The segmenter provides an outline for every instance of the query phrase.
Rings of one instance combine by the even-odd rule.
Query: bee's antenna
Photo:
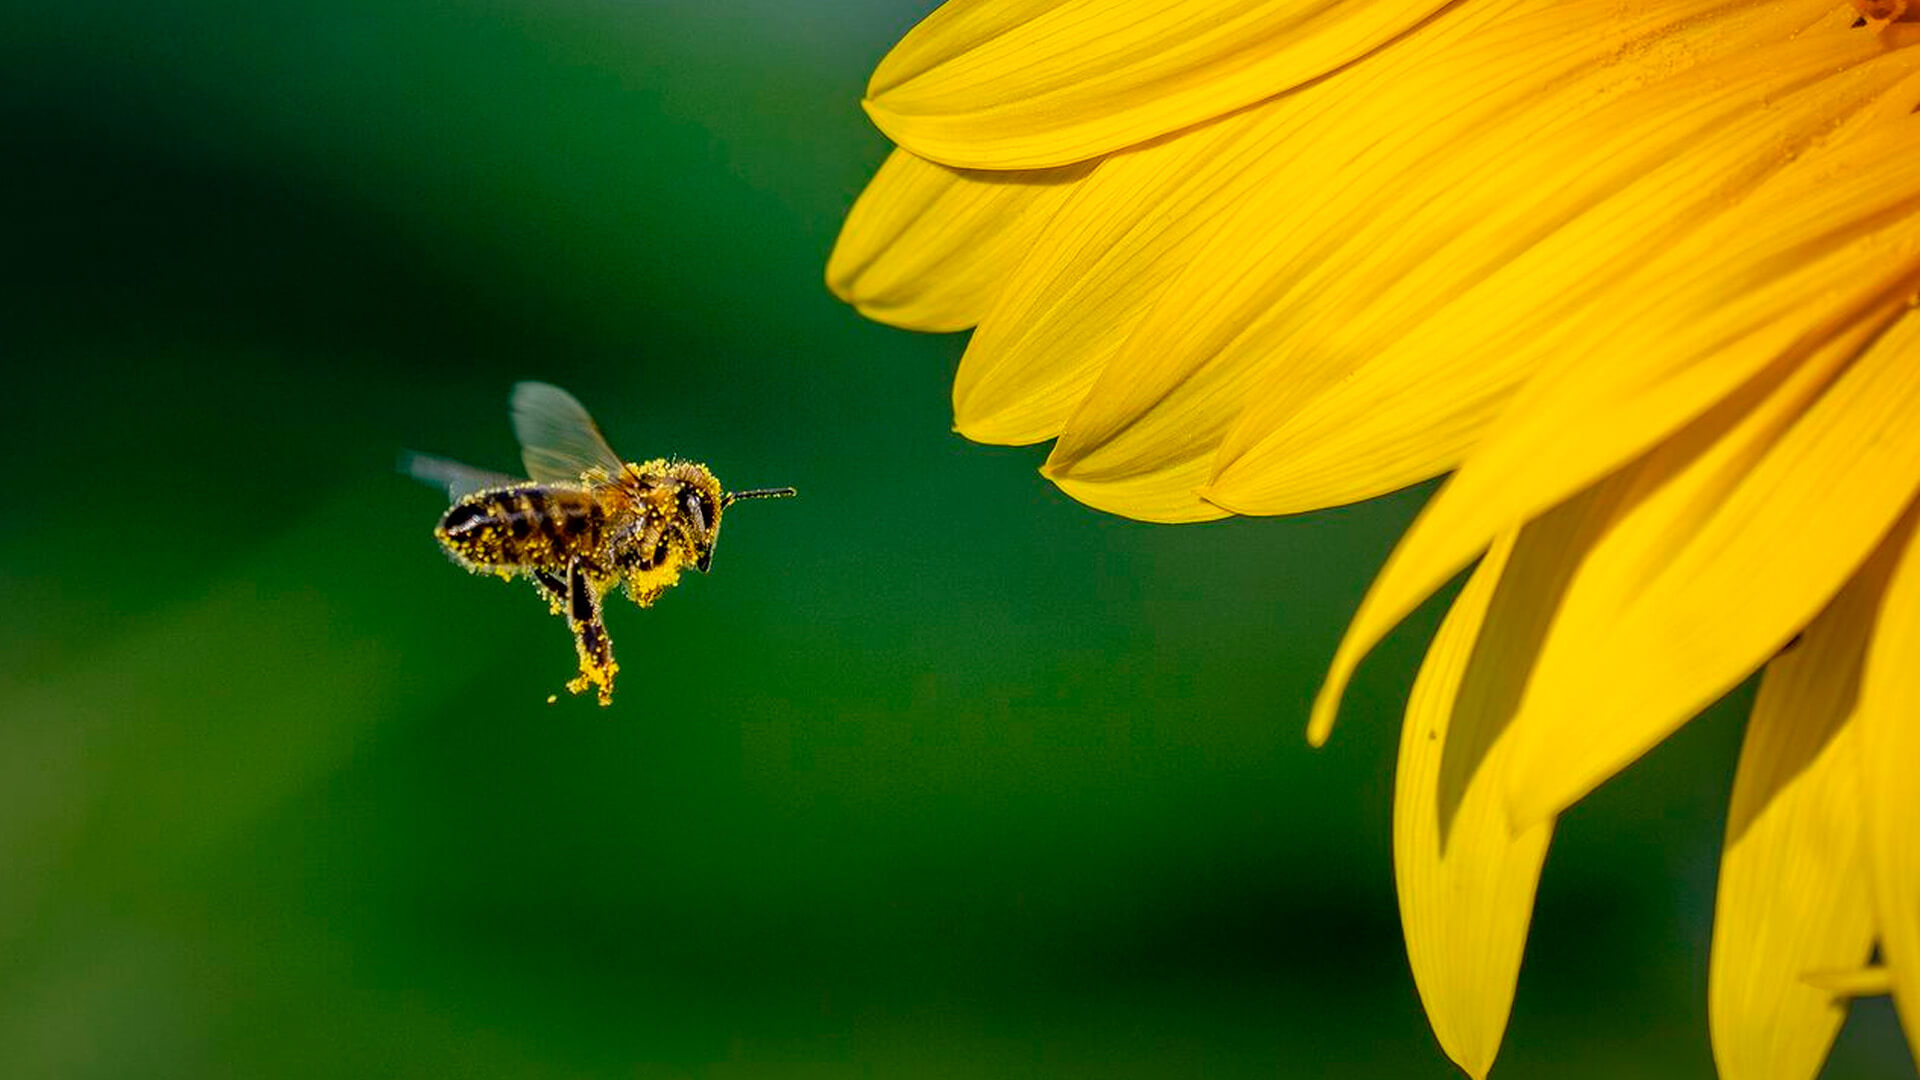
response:
[[[751,499],[781,497],[790,497],[797,494],[796,489],[791,487],[782,487],[725,493],[722,498],[722,507],[728,506],[737,501]]]

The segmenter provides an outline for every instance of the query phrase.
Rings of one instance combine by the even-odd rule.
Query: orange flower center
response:
[[[1915,0],[1851,0],[1853,7],[1871,23],[1883,25],[1895,22],[1920,22],[1920,3]]]

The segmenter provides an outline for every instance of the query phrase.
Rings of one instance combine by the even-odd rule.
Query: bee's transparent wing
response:
[[[399,456],[398,470],[432,486],[443,488],[454,501],[478,491],[515,484],[519,481],[507,475],[473,468],[448,459],[406,451]]]
[[[512,421],[529,475],[538,481],[578,483],[588,469],[599,469],[610,475],[618,474],[623,464],[610,448],[583,406],[565,390],[542,382],[521,382],[514,386],[511,402]]]

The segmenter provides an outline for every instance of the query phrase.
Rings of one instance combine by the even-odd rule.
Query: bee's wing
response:
[[[610,475],[618,474],[623,464],[608,445],[584,407],[566,391],[542,382],[520,382],[514,386],[511,402],[512,421],[529,475],[537,481],[578,483],[585,472],[596,467]]]
[[[400,471],[433,486],[445,489],[451,499],[457,500],[478,491],[510,485],[518,482],[515,478],[498,473],[473,468],[447,459],[408,451],[401,454],[398,465]]]

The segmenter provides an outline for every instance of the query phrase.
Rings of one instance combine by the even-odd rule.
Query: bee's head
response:
[[[792,496],[797,492],[792,488],[761,489],[739,492],[726,493],[709,469],[697,463],[680,462],[668,469],[669,476],[681,484],[677,493],[677,508],[683,524],[683,532],[691,548],[695,567],[703,573],[709,570],[722,512],[734,502],[745,499]]]
[[[702,572],[708,571],[723,509],[728,501],[718,481],[706,467],[697,463],[684,462],[674,464],[668,471],[668,476],[680,484],[676,494],[676,508],[682,532],[690,549],[695,567]]]
[[[793,488],[765,489],[730,493],[725,491],[711,472],[704,465],[690,462],[674,462],[666,471],[666,476],[677,483],[675,502],[680,531],[689,547],[694,566],[703,573],[709,570],[722,514],[725,508],[742,499],[788,496],[796,494]]]

